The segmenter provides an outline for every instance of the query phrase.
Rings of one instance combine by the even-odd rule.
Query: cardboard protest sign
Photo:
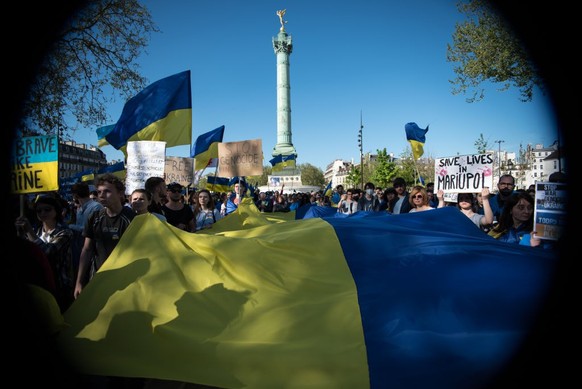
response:
[[[262,163],[263,159],[262,144],[261,139],[236,142],[218,143],[219,162],[218,167],[218,176],[223,177],[247,176],[260,175],[264,172]]]
[[[191,184],[194,180],[194,158],[183,157],[167,156],[165,163],[165,176],[164,176],[166,184],[175,182],[179,183],[185,187]]]
[[[484,154],[477,154],[437,158],[435,160],[435,175],[434,179],[435,187],[435,193],[441,189],[445,192],[470,193],[480,192],[485,187],[493,188],[493,153],[486,153]]]
[[[59,145],[57,136],[36,136],[19,138],[14,141],[11,158],[11,165],[12,169],[10,178],[11,192],[15,194],[21,194],[54,191],[59,189],[58,182],[58,153]]]

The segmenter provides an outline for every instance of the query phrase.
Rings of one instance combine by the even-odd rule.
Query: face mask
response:
[[[366,189],[366,194],[371,195],[373,194],[374,190],[372,189]]]

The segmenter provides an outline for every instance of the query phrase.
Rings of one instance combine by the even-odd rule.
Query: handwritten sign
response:
[[[262,175],[263,171],[262,161],[263,163],[262,142],[260,139],[237,142],[219,143],[218,148],[219,161],[218,166],[218,176],[223,177],[247,176]]]
[[[166,142],[160,141],[127,141],[126,186],[126,194],[131,194],[136,188],[145,188],[145,181],[150,177],[164,177],[165,164],[166,160],[165,154]]]
[[[170,183],[177,182],[186,187],[191,184],[194,180],[194,158],[183,157],[167,156],[165,163],[165,176],[164,176],[166,184]]]
[[[538,237],[542,239],[557,240],[562,235],[566,222],[567,185],[562,183],[542,182],[536,182],[535,189],[534,229]]]
[[[10,180],[11,192],[17,194],[33,193],[58,190],[58,136],[36,136],[19,138],[14,141],[11,158],[11,164],[12,168]]]
[[[478,154],[457,156],[440,158],[435,159],[435,176],[434,180],[435,186],[435,192],[441,189],[445,192],[470,193],[480,192],[485,187],[492,188],[493,182],[493,154],[487,153],[485,154]]]

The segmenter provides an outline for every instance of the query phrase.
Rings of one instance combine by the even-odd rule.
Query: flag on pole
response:
[[[148,86],[127,102],[124,107],[120,118],[111,131],[105,135],[105,140],[115,148],[125,150],[128,141],[139,141],[143,140],[158,141],[166,141],[166,148],[181,145],[190,145],[192,138],[192,107],[190,73],[188,70],[157,81]]]
[[[278,155],[271,159],[270,162],[272,166],[272,171],[275,172],[283,170],[283,168],[288,167],[295,167],[296,165],[296,157],[295,153],[290,155]]]
[[[229,179],[224,177],[208,176],[207,179],[207,189],[216,192],[229,192]]]
[[[213,160],[218,158],[218,143],[222,142],[224,133],[225,125],[221,126],[198,137],[191,151],[191,157],[195,159],[195,170],[202,170],[215,164]]]
[[[408,122],[405,126],[406,135],[412,149],[413,156],[415,160],[419,159],[424,153],[423,147],[426,140],[425,135],[429,128],[428,126],[424,129],[419,128],[415,122]]]
[[[324,196],[331,196],[332,194],[332,180],[330,180],[330,181],[324,190],[323,193]]]
[[[109,145],[109,144],[106,139],[106,135],[108,135],[115,128],[115,124],[113,124],[109,125],[103,126],[97,129],[96,131],[98,138],[98,147],[103,147]]]

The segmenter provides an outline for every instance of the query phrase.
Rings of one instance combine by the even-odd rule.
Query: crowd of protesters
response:
[[[133,218],[147,213],[156,215],[159,220],[191,233],[207,229],[236,210],[243,199],[249,198],[260,212],[293,212],[304,206],[335,207],[338,213],[351,214],[358,212],[383,212],[396,215],[431,210],[448,206],[455,206],[486,234],[500,241],[537,247],[552,248],[553,242],[540,239],[534,233],[534,220],[535,188],[515,189],[515,178],[507,174],[499,178],[496,193],[491,193],[488,187],[477,193],[459,193],[455,201],[445,202],[442,190],[434,194],[434,184],[414,185],[409,190],[406,182],[401,176],[394,179],[391,186],[386,188],[377,187],[371,182],[366,183],[363,191],[357,188],[344,189],[343,185],[337,185],[333,190],[302,193],[285,191],[284,185],[273,191],[251,190],[244,179],[236,181],[231,192],[214,192],[206,189],[189,191],[179,183],[166,183],[162,177],[150,177],[143,187],[126,196],[124,182],[112,174],[99,176],[95,183],[95,189],[92,193],[88,184],[83,182],[74,185],[71,190],[72,201],[66,201],[55,192],[39,195],[31,202],[23,195],[20,215],[15,215],[16,236],[30,245],[35,257],[34,263],[28,263],[26,272],[31,282],[45,288],[54,294],[62,312],[66,310],[100,267],[107,259]],[[554,176],[556,182],[565,182],[564,176]]]

